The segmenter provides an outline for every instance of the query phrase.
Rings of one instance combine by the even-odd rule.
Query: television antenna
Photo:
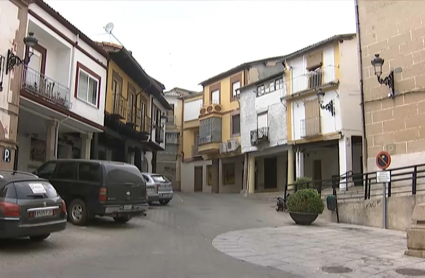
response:
[[[123,45],[118,39],[112,32],[112,31],[114,28],[114,24],[111,22],[107,24],[104,28],[104,29],[108,34],[114,38],[115,38],[116,41],[123,46]]]

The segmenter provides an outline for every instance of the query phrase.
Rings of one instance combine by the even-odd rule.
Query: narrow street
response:
[[[43,243],[33,243],[28,240],[5,240],[1,242],[0,253],[1,277],[23,278],[28,277],[37,278],[60,277],[101,277],[105,278],[120,277],[171,277],[175,278],[184,277],[296,277],[283,271],[244,262],[221,253],[212,246],[212,240],[218,235],[229,231],[281,225],[282,214],[270,207],[270,202],[258,200],[248,200],[238,195],[184,194],[179,193],[168,206],[152,206],[147,217],[137,218],[125,225],[119,225],[106,218],[99,219],[89,227],[77,227],[70,224],[64,232],[54,234]]]

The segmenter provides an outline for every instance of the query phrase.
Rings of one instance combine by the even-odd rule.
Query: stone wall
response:
[[[366,132],[367,139],[368,170],[374,170],[374,162],[376,154],[384,149],[393,155],[393,167],[403,166],[411,164],[425,163],[425,122],[423,118],[425,111],[425,49],[424,41],[425,35],[425,1],[373,1],[359,0],[359,13],[364,86]],[[382,77],[386,77],[390,71],[395,69],[395,82],[396,98],[388,98],[390,90],[387,86],[378,84],[371,61],[376,53],[385,60]]]

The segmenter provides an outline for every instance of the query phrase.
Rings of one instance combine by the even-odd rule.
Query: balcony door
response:
[[[31,47],[26,47],[26,54],[25,59],[30,59],[28,58],[31,54],[30,60],[27,66],[28,69],[25,72],[25,85],[38,93],[40,86],[44,84],[44,78],[46,63],[46,56],[47,52],[46,49],[39,45],[38,45],[33,48]]]

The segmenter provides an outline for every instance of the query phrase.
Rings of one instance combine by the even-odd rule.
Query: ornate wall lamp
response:
[[[9,49],[8,52],[6,65],[6,69],[5,73],[7,74],[12,70],[14,66],[18,66],[22,64],[26,65],[28,64],[33,53],[28,53],[27,57],[23,59],[22,59],[17,56]],[[24,44],[30,48],[34,47],[38,44],[38,40],[34,37],[34,33],[30,31],[28,36],[24,38]]]
[[[387,86],[391,89],[391,93],[387,96],[391,98],[395,96],[394,81],[394,72],[392,69],[389,75],[383,79],[381,78],[382,72],[382,67],[384,63],[384,59],[380,58],[379,54],[375,54],[375,58],[371,61],[371,63],[374,68],[375,75],[377,76],[377,79],[380,84],[383,84]]]
[[[320,107],[322,110],[326,110],[330,112],[333,117],[335,115],[335,111],[334,102],[335,101],[331,100],[325,105],[323,105],[323,100],[325,93],[322,89],[319,89],[316,94],[317,96]]]

